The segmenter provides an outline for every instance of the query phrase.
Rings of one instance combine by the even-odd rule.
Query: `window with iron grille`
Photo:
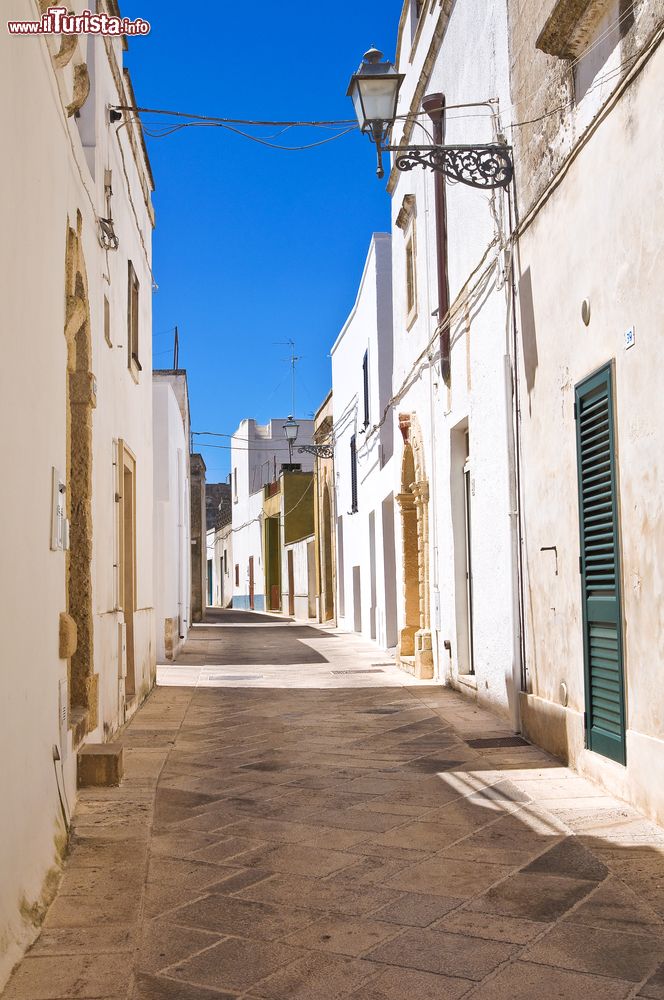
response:
[[[354,513],[358,511],[358,498],[357,475],[357,463],[356,436],[352,435],[350,442],[351,474],[351,512]]]
[[[368,350],[364,353],[363,364],[363,390],[364,412],[364,426],[365,428],[369,426],[369,413],[370,409],[369,402],[369,381],[368,358]]]
[[[139,359],[139,305],[140,285],[133,264],[129,260],[128,265],[128,301],[127,326],[128,368],[142,371]]]

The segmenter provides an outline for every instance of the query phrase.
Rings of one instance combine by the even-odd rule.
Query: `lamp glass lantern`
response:
[[[299,430],[299,424],[294,420],[292,415],[290,415],[285,423],[284,422],[283,429],[288,443],[289,453],[289,464],[292,464],[292,455],[293,445],[297,438]]]
[[[292,416],[289,416],[285,424],[284,422],[283,428],[286,438],[291,444],[295,442],[297,438],[299,429],[299,424],[294,420]]]
[[[398,95],[404,76],[396,72],[395,67],[388,61],[382,61],[383,53],[373,47],[365,54],[358,70],[351,79],[347,94],[352,99],[360,128],[364,132],[370,132],[374,136],[382,137],[396,117]]]

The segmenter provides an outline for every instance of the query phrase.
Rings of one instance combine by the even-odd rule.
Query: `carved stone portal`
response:
[[[425,474],[421,433],[415,416],[401,414],[398,420],[404,443],[402,463],[401,491],[396,498],[401,514],[402,533],[404,622],[399,639],[397,657],[400,666],[420,679],[433,678],[433,659],[430,620],[429,581],[429,487]]]

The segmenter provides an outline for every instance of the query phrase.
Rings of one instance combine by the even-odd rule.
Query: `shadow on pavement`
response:
[[[8,985],[6,1000],[107,995],[128,987],[133,1000],[206,1000],[218,997],[402,1000],[409,997],[485,1000],[620,1000],[664,996],[664,835],[661,829],[524,741],[517,743],[499,723],[444,689],[376,686],[350,689],[158,688],[123,732],[127,776],[122,787],[82,792],[61,891],[51,907],[42,934]],[[57,993],[45,985],[45,975],[57,983]]]
[[[200,625],[211,624],[241,624],[246,625],[267,623],[266,624],[280,625],[292,623],[294,619],[287,617],[278,617],[248,610],[234,609],[226,609],[207,607],[205,614],[205,621]]]

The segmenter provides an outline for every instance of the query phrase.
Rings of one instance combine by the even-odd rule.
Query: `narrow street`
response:
[[[461,996],[488,1000],[664,998],[664,831],[511,733],[506,725],[447,689],[405,676],[384,654],[355,637],[254,613],[213,611],[208,624],[194,628],[176,664],[160,668],[159,685],[122,735],[126,776],[119,788],[81,791],[74,818],[71,850],[57,895],[39,938],[7,986],[5,1000],[210,1000],[221,997],[324,1000],[351,996],[358,1000],[452,1000]]]

